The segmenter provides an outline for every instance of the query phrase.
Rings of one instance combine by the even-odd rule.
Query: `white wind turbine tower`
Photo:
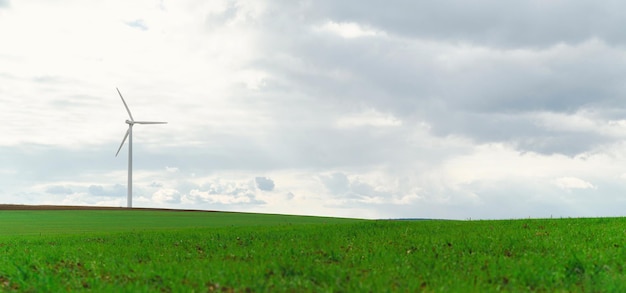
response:
[[[117,151],[116,158],[128,137],[129,142],[128,169],[128,180],[127,207],[132,209],[132,130],[134,124],[167,124],[167,122],[136,121],[134,120],[130,111],[118,88],[116,88],[129,115],[130,119],[125,121],[129,126],[120,146]]]

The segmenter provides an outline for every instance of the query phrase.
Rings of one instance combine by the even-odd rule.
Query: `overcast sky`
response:
[[[481,219],[543,217],[625,216],[626,192],[626,23],[624,1],[492,0],[385,1],[361,0],[156,1],[0,0],[0,203],[126,206],[127,145],[116,159],[115,153],[126,131],[128,116],[115,88],[120,88],[136,120],[169,121],[168,125],[138,125],[134,127],[134,206],[372,218],[420,218]]]

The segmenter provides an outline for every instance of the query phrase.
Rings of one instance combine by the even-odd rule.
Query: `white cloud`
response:
[[[178,190],[173,189],[169,188],[161,188],[152,195],[152,200],[156,201],[156,202],[161,204],[166,203],[175,204],[180,202],[181,200],[181,196]]]
[[[336,125],[341,128],[347,128],[364,126],[385,127],[394,126],[398,126],[402,125],[402,121],[390,114],[384,114],[372,109],[359,113],[346,115],[342,117],[337,120]]]
[[[546,129],[553,131],[574,132],[594,134],[598,134],[611,137],[620,138],[626,137],[626,119],[608,119],[603,117],[601,113],[595,113],[586,109],[573,113],[561,113],[547,112],[537,113],[534,115],[537,123]]]
[[[573,189],[590,189],[595,188],[595,186],[589,182],[586,181],[579,178],[573,177],[561,177],[554,180],[554,184],[558,187],[562,189],[568,190]]]
[[[172,167],[166,166],[165,169],[167,172],[172,173],[176,173],[180,171],[179,168],[175,167]]]
[[[251,194],[227,194],[213,193],[209,191],[192,190],[189,194],[184,196],[182,200],[186,203],[193,203],[216,204],[230,205],[235,204],[251,204],[254,200]]]
[[[553,178],[567,172],[573,172],[579,174],[587,174],[591,170],[596,170],[596,172],[607,173],[615,172],[619,167],[611,163],[611,156],[601,153],[588,153],[573,157],[558,154],[548,155],[531,152],[522,152],[515,149],[512,145],[500,144],[477,145],[472,152],[466,155],[452,157],[444,163],[442,173],[447,174],[453,182],[466,184],[478,181],[496,181],[511,178],[532,180],[533,178],[540,179]]]
[[[322,25],[315,28],[315,30],[320,31],[324,31],[332,33],[348,39],[364,37],[380,36],[384,36],[386,34],[382,31],[378,30],[352,22],[336,22],[329,20]]]

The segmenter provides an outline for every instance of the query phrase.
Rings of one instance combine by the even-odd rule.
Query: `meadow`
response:
[[[486,292],[511,291],[626,292],[626,218],[563,219],[534,219],[491,221],[447,221],[443,220],[411,221],[363,220],[251,214],[153,211],[0,211],[0,291],[41,292],[75,291],[120,292],[376,292]]]

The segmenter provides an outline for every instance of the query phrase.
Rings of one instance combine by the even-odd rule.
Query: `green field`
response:
[[[343,292],[484,292],[509,291],[626,292],[626,219],[620,218],[483,221],[377,221],[253,214],[151,211],[0,211],[0,291],[54,292],[87,290],[101,292],[230,292],[282,292],[286,291]]]
[[[273,215],[245,213],[205,212],[142,210],[31,210],[27,211],[0,211],[0,239],[5,236],[46,235],[61,235],[106,232],[126,232],[137,231],[178,230],[188,228],[213,228],[247,226],[272,226],[303,224],[345,223],[358,221],[360,220],[349,219],[280,215]]]

